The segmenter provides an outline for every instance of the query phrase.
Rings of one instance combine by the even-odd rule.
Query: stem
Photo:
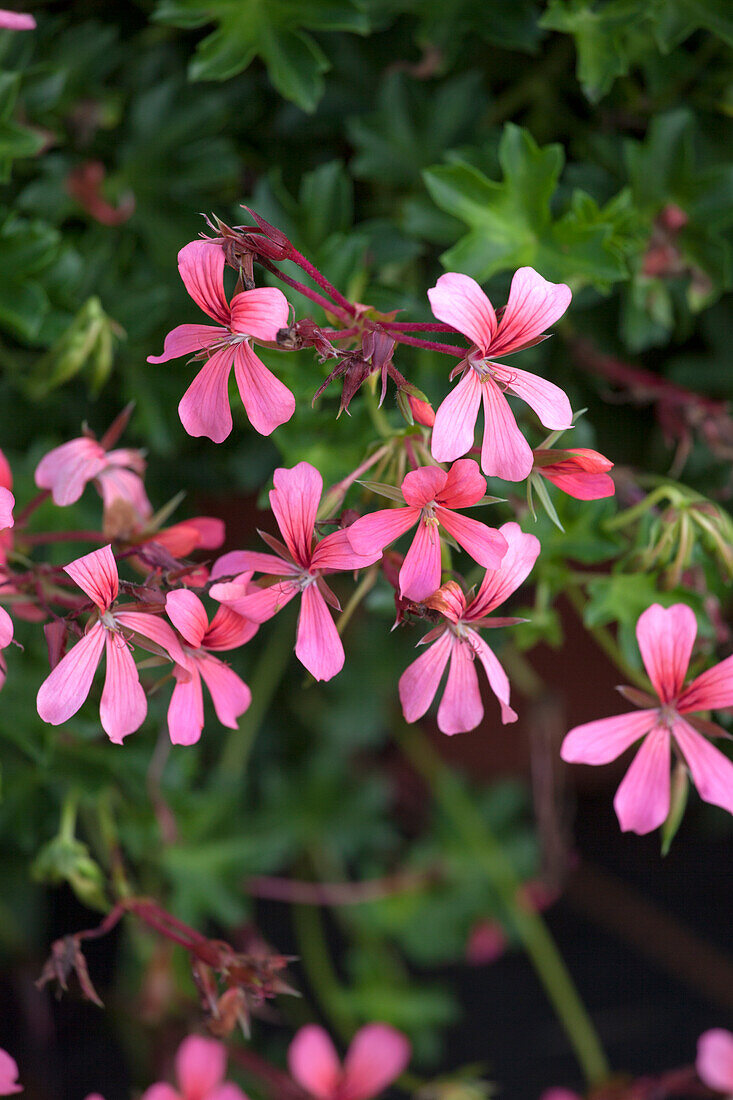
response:
[[[361,602],[372,588],[376,582],[378,576],[379,568],[378,564],[371,567],[365,574],[351,596],[340,616],[336,624],[338,634],[342,636],[351,618]]]
[[[261,256],[258,262],[286,284],[321,307],[325,311],[348,323],[352,320],[352,313],[341,309],[318,293],[282,271],[275,265]]]
[[[440,873],[437,868],[433,871],[404,871],[360,882],[347,881],[331,882],[319,882],[281,878],[273,876],[256,876],[245,881],[244,889],[250,896],[305,906],[318,906],[337,907],[365,904],[400,894],[423,891],[440,879]]]
[[[440,808],[453,823],[475,855],[478,864],[501,899],[507,914],[515,928],[570,1042],[589,1085],[597,1085],[609,1076],[608,1064],[595,1029],[555,943],[540,915],[521,902],[520,884],[499,842],[488,827],[457,777],[446,765],[421,731],[400,721],[396,728],[396,736],[406,756],[428,784]]]
[[[75,541],[76,542],[93,542],[97,543],[108,542],[109,538],[102,533],[90,530],[78,530],[74,531],[62,531],[32,534],[32,533],[22,535],[23,542],[32,545],[40,545],[54,543]]]
[[[51,493],[50,489],[44,489],[31,500],[20,513],[15,516],[15,526],[16,532],[20,527],[24,526],[31,514],[43,503],[50,497]]]
[[[460,348],[453,345],[433,342],[411,337],[395,331],[390,333],[397,342],[421,348],[425,350],[430,350],[453,355],[459,358],[464,358],[467,352],[467,348]]]
[[[356,313],[356,307],[332,284],[327,280],[325,276],[298,251],[292,248],[288,258],[302,268],[327,295],[352,318]],[[329,312],[335,312],[331,308]]]
[[[450,333],[456,335],[461,335],[453,326],[440,322],[406,322],[386,321],[381,324],[386,329],[407,333],[423,331],[428,332],[441,332]]]

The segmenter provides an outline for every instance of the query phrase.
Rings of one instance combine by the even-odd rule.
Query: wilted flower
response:
[[[342,1066],[331,1040],[326,1031],[318,1025],[306,1025],[298,1031],[288,1050],[288,1062],[292,1078],[316,1100],[369,1100],[377,1096],[395,1080],[407,1067],[411,1054],[410,1043],[402,1033],[386,1024],[374,1023],[363,1027],[354,1035]]]

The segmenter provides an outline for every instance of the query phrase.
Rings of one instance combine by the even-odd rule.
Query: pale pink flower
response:
[[[18,31],[35,29],[37,24],[35,18],[29,13],[18,12],[5,9],[0,9],[0,28]]]
[[[451,581],[438,590],[426,603],[444,616],[444,623],[428,633],[420,644],[433,643],[402,675],[399,682],[399,693],[405,720],[413,723],[425,714],[437,693],[444,671],[450,660],[450,667],[444,694],[438,710],[438,728],[448,735],[473,730],[481,721],[484,714],[475,664],[476,656],[483,666],[491,689],[500,703],[502,723],[516,721],[517,715],[509,705],[510,687],[505,671],[491,649],[476,630],[512,624],[518,620],[486,617],[512,594],[528,576],[539,553],[540,545],[537,537],[522,532],[517,523],[509,521],[499,529],[509,546],[499,568],[487,571],[478,591],[469,604],[458,585]]]
[[[245,644],[258,631],[258,625],[244,618],[225,606],[219,607],[210,625],[202,601],[189,589],[177,589],[166,596],[166,613],[183,638],[182,648],[187,659],[185,666],[176,666],[174,673],[176,681],[168,711],[168,724],[171,743],[189,745],[199,740],[204,724],[202,678],[208,687],[219,722],[230,728],[237,729],[237,720],[249,707],[251,700],[250,689],[229,666],[212,655],[212,651],[230,650]]]
[[[713,1090],[723,1093],[727,1097],[733,1097],[733,1033],[725,1029],[717,1028],[704,1032],[698,1040],[696,1065],[697,1072],[703,1083]]]
[[[12,573],[7,569],[8,556],[13,546],[13,535],[11,530],[13,523],[4,527],[0,524],[0,596],[13,595],[17,594],[18,589],[12,577]],[[32,602],[14,601],[13,609],[14,617],[39,622],[45,618],[45,613]],[[4,454],[0,450],[0,489],[6,490],[12,498],[13,478],[10,466]],[[5,671],[4,659],[0,657],[0,671],[2,675],[1,686],[4,681]]]
[[[306,1025],[297,1032],[288,1050],[288,1062],[292,1078],[316,1100],[371,1100],[389,1086],[406,1068],[412,1055],[409,1040],[400,1032],[386,1024],[374,1023],[362,1027],[354,1036],[342,1065],[332,1042],[326,1031],[318,1025]]]
[[[15,499],[13,493],[7,488],[0,486],[0,531],[12,528],[14,524],[14,519],[12,513],[15,503]]]
[[[597,765],[611,762],[643,737],[642,744],[615,796],[614,805],[622,830],[645,834],[660,826],[668,816],[670,804],[670,762],[672,745],[685,762],[702,799],[733,813],[733,763],[696,729],[696,719],[682,717],[697,711],[733,707],[733,655],[699,675],[686,689],[683,685],[697,631],[696,617],[690,608],[680,603],[666,609],[655,603],[639,617],[636,632],[642,658],[658,699],[624,688],[633,702],[649,703],[649,708],[580,725],[566,735],[560,753],[566,762]]]
[[[587,448],[577,448],[564,450],[540,449],[534,450],[534,466],[536,471],[568,495],[581,500],[592,500],[606,498],[615,494],[615,483],[608,473],[614,464],[598,452]]]
[[[146,468],[142,453],[138,449],[123,448],[107,451],[93,438],[82,436],[55,448],[43,457],[35,472],[35,481],[38,488],[50,490],[55,504],[62,506],[70,505],[80,498],[87,483],[93,481],[107,509],[119,499],[132,505],[138,515],[144,520],[152,514],[152,507],[147,497],[141,476]]]
[[[343,647],[327,604],[339,609],[338,600],[325,582],[324,575],[342,571],[353,571],[367,566],[379,559],[382,551],[362,556],[352,548],[345,530],[334,531],[314,545],[315,523],[323,487],[321,474],[308,462],[301,462],[291,469],[279,468],[274,473],[274,488],[268,496],[285,544],[269,536],[265,539],[276,554],[242,551],[231,552],[218,561],[214,573],[219,576],[246,572],[246,577],[213,585],[209,594],[246,618],[261,623],[271,618],[297,595],[302,596],[295,649],[296,656],[316,680],[329,680],[341,670],[345,660]],[[254,592],[248,587],[251,572],[255,571],[284,579]]]
[[[18,1070],[17,1063],[4,1049],[0,1048],[0,1096],[5,1096],[19,1093],[23,1091],[23,1087],[17,1082],[18,1074]]]
[[[192,1034],[182,1042],[176,1054],[175,1067],[178,1089],[166,1083],[155,1083],[143,1093],[141,1100],[247,1100],[246,1094],[235,1084],[224,1081],[227,1058],[226,1047],[222,1043]]]
[[[6,610],[0,606],[0,651],[6,648],[12,643],[14,629],[12,619]],[[7,674],[7,665],[3,654],[0,652],[0,690],[4,684]]]
[[[571,292],[567,285],[548,282],[530,267],[519,268],[513,277],[508,302],[500,320],[491,303],[477,282],[466,275],[451,272],[442,276],[428,293],[434,317],[451,325],[473,342],[474,346],[453,373],[462,373],[462,379],[437,410],[432,435],[432,454],[438,461],[450,461],[467,453],[474,446],[474,435],[479,406],[483,402],[485,420],[481,464],[484,473],[511,481],[524,480],[532,469],[532,450],[519,429],[504,393],[512,393],[527,402],[545,426],[556,431],[571,427],[572,413],[567,396],[558,386],[531,373],[495,363],[493,358],[523,350],[545,338],[545,330],[564,314],[570,302]]]
[[[268,342],[276,340],[278,331],[287,326],[289,311],[287,299],[278,288],[262,287],[236,294],[229,305],[226,299],[223,278],[225,259],[221,245],[211,241],[199,240],[186,245],[178,254],[179,271],[189,295],[218,325],[183,324],[167,334],[162,355],[148,357],[149,363],[161,363],[185,355],[205,358],[204,364],[179,404],[179,414],[185,430],[192,436],[206,436],[218,444],[226,439],[233,428],[228,392],[228,381],[233,364],[238,388],[247,415],[253,427],[262,435],[268,435],[293,415],[295,403],[292,393],[268,369],[255,354],[250,344],[251,339]]]
[[[376,554],[418,523],[418,530],[401,567],[399,575],[400,597],[420,602],[430,595],[440,586],[441,568],[440,526],[453,537],[474,560],[485,568],[497,569],[506,551],[506,541],[496,529],[459,514],[456,509],[469,507],[478,503],[486,492],[486,483],[476,462],[468,458],[455,462],[447,473],[437,466],[426,466],[407,473],[402,483],[401,490],[406,507],[378,510],[359,519],[347,529],[349,541],[356,552],[363,554]]]
[[[103,649],[106,653],[106,677],[100,705],[101,725],[114,743],[121,743],[124,737],[140,727],[147,713],[147,701],[131,651],[130,635],[138,636],[154,644],[155,651],[164,650],[175,663],[185,667],[187,660],[172,628],[157,615],[143,611],[112,608],[119,586],[117,565],[111,547],[107,545],[70,563],[63,569],[96,605],[98,613],[90,622],[83,637],[59,662],[41,686],[37,698],[38,713],[43,720],[53,725],[64,723],[78,711],[88,696]]]

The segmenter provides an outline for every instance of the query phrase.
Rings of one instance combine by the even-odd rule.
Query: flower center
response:
[[[435,514],[436,502],[437,501],[433,500],[422,506],[421,511],[421,521],[430,524],[437,526],[439,522]]]
[[[469,356],[469,362],[471,367],[477,375],[482,384],[490,380],[494,381],[502,390],[511,385],[515,377],[512,371],[504,366],[490,361],[484,358],[480,357],[480,353],[476,353],[476,358]]]

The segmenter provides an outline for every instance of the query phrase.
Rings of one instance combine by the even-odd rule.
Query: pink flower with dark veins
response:
[[[380,510],[364,516],[347,528],[348,538],[355,551],[362,554],[376,554],[417,524],[418,530],[402,564],[399,575],[401,597],[419,602],[431,595],[440,586],[441,570],[441,527],[459,543],[476,562],[486,568],[497,569],[506,550],[506,541],[497,530],[477,521],[459,514],[457,510],[478,504],[486,492],[486,483],[476,462],[469,458],[454,463],[448,473],[437,466],[422,467],[406,474],[401,487],[405,507]]]
[[[491,649],[479,634],[477,629],[510,625],[520,620],[486,617],[516,590],[529,574],[539,553],[540,543],[536,537],[522,532],[517,523],[509,521],[499,529],[509,547],[498,569],[487,571],[477,593],[469,603],[456,582],[448,581],[425,604],[443,615],[445,622],[429,632],[420,644],[433,643],[402,675],[399,682],[399,694],[406,722],[415,722],[427,712],[439,688],[446,666],[451,661],[446,686],[437,714],[439,730],[448,735],[473,730],[481,721],[484,714],[475,663],[477,657],[485,670],[491,689],[500,703],[502,723],[516,721],[517,715],[509,705],[510,687],[505,671]]]
[[[696,616],[688,606],[678,603],[667,609],[656,603],[642,613],[635,629],[642,659],[658,698],[630,688],[621,689],[624,696],[645,709],[579,725],[566,734],[560,753],[566,762],[596,765],[611,762],[639,740],[643,742],[615,796],[614,805],[622,830],[645,834],[659,827],[667,818],[670,807],[670,768],[672,747],[686,765],[702,799],[733,813],[733,763],[700,732],[698,720],[690,716],[696,712],[733,707],[733,655],[701,674],[685,688],[684,683],[697,630]],[[718,729],[721,737],[726,732],[705,721],[704,732]]]
[[[210,590],[210,595],[246,618],[261,624],[271,618],[298,594],[302,598],[294,653],[316,680],[329,680],[342,669],[345,657],[342,643],[327,605],[340,609],[338,600],[325,581],[325,575],[343,571],[354,571],[372,564],[381,557],[381,551],[363,555],[353,549],[345,530],[334,531],[314,545],[315,523],[323,487],[321,474],[308,462],[301,462],[291,469],[279,468],[274,473],[274,488],[269,495],[270,503],[285,543],[266,535],[266,542],[276,553],[234,551],[218,560],[214,575],[246,573],[233,581],[216,583]],[[251,570],[283,579],[252,592],[249,585]]]
[[[733,1097],[733,1033],[725,1029],[718,1028],[705,1031],[698,1040],[696,1065],[698,1075],[704,1084],[727,1097]]]
[[[41,686],[37,698],[37,708],[41,719],[55,726],[65,722],[77,712],[86,700],[103,650],[106,655],[106,674],[100,709],[101,724],[112,742],[121,743],[124,737],[138,729],[147,714],[147,701],[131,651],[131,636],[152,642],[157,653],[161,648],[176,664],[186,667],[187,659],[172,628],[156,614],[135,609],[113,608],[119,589],[118,569],[111,547],[107,545],[71,562],[63,569],[96,605],[97,613],[87,626],[85,634],[59,662]]]
[[[146,463],[141,451],[133,448],[120,448],[108,451],[97,441],[87,436],[83,436],[61,445],[44,456],[35,470],[35,481],[38,488],[50,490],[55,504],[65,506],[75,503],[81,496],[87,483],[93,481],[103,500],[105,511],[119,499],[131,504],[141,518],[146,520],[152,513],[152,507],[146,494],[142,479]]]
[[[495,363],[495,357],[511,354],[532,346],[545,338],[545,330],[564,314],[570,302],[571,292],[567,285],[548,282],[530,267],[523,267],[514,274],[507,304],[500,319],[488,298],[476,281],[466,275],[451,273],[444,274],[427,294],[436,319],[451,325],[473,342],[472,348],[452,374],[462,373],[461,381],[444,400],[436,412],[432,435],[432,454],[439,461],[452,461],[472,449],[479,406],[483,401],[485,423],[480,465],[484,473],[511,481],[521,481],[529,475],[533,462],[532,450],[519,429],[505,396],[509,392],[527,402],[545,426],[554,430],[568,429],[573,421],[569,399],[557,385],[526,371]]]
[[[262,287],[236,294],[229,304],[226,299],[223,278],[225,259],[221,246],[213,241],[198,240],[186,245],[178,254],[179,271],[190,296],[217,325],[189,324],[180,325],[167,334],[162,355],[148,357],[149,363],[161,363],[187,354],[206,360],[179,404],[179,415],[185,429],[190,436],[205,436],[218,444],[226,439],[233,428],[228,392],[228,382],[233,364],[238,389],[250,423],[261,435],[268,435],[292,417],[295,406],[293,394],[273,375],[252,350],[251,340],[275,342],[279,330],[288,325],[289,306],[284,294],[278,288]]]
[[[407,1068],[411,1055],[411,1047],[407,1037],[387,1024],[373,1023],[363,1027],[355,1034],[342,1064],[327,1032],[318,1025],[311,1024],[300,1028],[289,1047],[288,1060],[291,1076],[315,1100],[371,1100],[379,1095]]]
[[[176,1053],[175,1066],[178,1088],[162,1082],[154,1084],[143,1093],[141,1100],[247,1100],[246,1096],[236,1084],[224,1080],[227,1060],[227,1050],[223,1043],[196,1035],[192,1035],[183,1040]]]

